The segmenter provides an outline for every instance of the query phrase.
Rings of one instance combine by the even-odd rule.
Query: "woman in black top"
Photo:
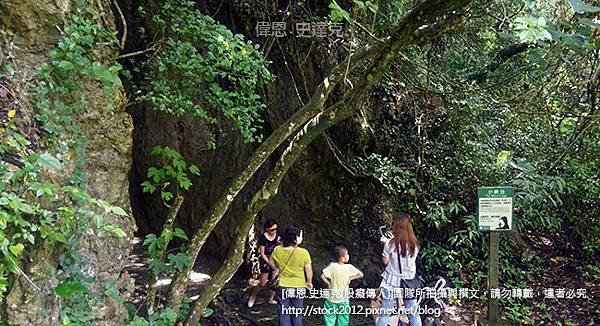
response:
[[[261,273],[259,284],[252,290],[248,303],[248,307],[252,307],[255,303],[256,297],[261,290],[265,288],[269,280],[273,278],[278,272],[276,266],[272,265],[269,258],[272,252],[277,245],[281,243],[281,239],[277,233],[277,222],[273,219],[267,219],[263,225],[264,233],[260,236],[258,241],[260,257],[259,262]],[[272,304],[276,304],[278,303],[274,300],[276,292],[270,289],[270,297],[268,302]]]

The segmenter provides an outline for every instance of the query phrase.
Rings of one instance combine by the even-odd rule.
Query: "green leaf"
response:
[[[103,223],[103,219],[101,215],[99,214],[95,214],[92,216],[92,220],[94,224],[97,228],[99,228],[101,227]]]
[[[161,181],[164,177],[164,172],[153,167],[150,167],[147,172],[147,177],[152,179],[155,183],[160,183]]]
[[[116,281],[117,280],[109,280],[106,285],[106,289],[104,292],[105,295],[119,302],[123,302],[123,298],[117,286]]]
[[[75,68],[74,64],[68,61],[63,60],[58,63],[57,66],[58,67],[64,70],[69,71],[74,69]]]
[[[203,312],[202,313],[202,317],[205,318],[209,317],[210,316],[214,313],[214,310],[210,308],[204,308]]]
[[[10,252],[14,254],[17,257],[19,257],[23,251],[24,249],[24,245],[20,243],[17,243],[19,244],[9,246],[9,248]]]
[[[179,179],[180,185],[183,189],[188,190],[189,188],[192,184],[190,180],[186,177]]]
[[[115,214],[119,216],[126,216],[128,215],[124,210],[123,208],[117,206],[113,206],[111,209],[111,211]]]
[[[600,12],[600,7],[593,6],[586,3],[581,0],[569,0],[569,1],[575,12],[583,14],[588,13],[593,13]]]
[[[29,214],[35,214],[35,210],[34,207],[23,201],[19,201],[21,202],[18,202],[18,210],[24,213]]]
[[[68,298],[72,296],[77,293],[85,293],[89,292],[89,290],[87,286],[77,281],[67,281],[69,282],[64,282],[58,285],[55,289],[55,293],[58,295],[63,298]]]
[[[146,181],[141,184],[143,188],[142,191],[145,193],[153,193],[156,189],[156,187],[149,182],[151,181]]]
[[[35,242],[35,238],[32,234],[28,233],[24,235],[25,239],[31,243],[32,244],[36,243]]]
[[[177,170],[181,171],[185,170],[186,166],[186,163],[180,158],[174,158],[172,164]]]
[[[175,267],[175,269],[179,271],[183,270],[183,268],[191,264],[191,260],[190,259],[187,255],[180,253],[176,254],[178,255],[168,254],[168,259],[170,264]]]
[[[48,183],[43,183],[34,182],[30,183],[29,188],[33,191],[35,191],[36,197],[40,197],[44,195],[52,195],[54,186],[53,185]]]
[[[152,270],[153,274],[157,276],[161,273],[166,270],[166,266],[164,262],[160,261],[153,260],[150,264],[150,269]]]
[[[369,10],[374,13],[377,13],[379,9],[379,6],[376,4],[370,1],[367,1],[366,3],[368,7]]]
[[[105,230],[111,233],[120,238],[125,238],[127,235],[125,231],[122,228],[115,225],[108,225],[104,227]]]
[[[143,245],[148,247],[148,252],[151,258],[157,257],[156,256],[156,252],[158,248],[158,239],[156,235],[151,233],[147,235],[144,241]]]
[[[545,62],[543,58],[537,50],[532,50],[527,53],[530,62],[535,64],[541,67],[545,65]]]
[[[356,4],[357,5],[359,10],[363,10],[365,7],[365,3],[363,1],[357,0],[353,0],[354,4]]]
[[[61,165],[60,161],[51,155],[44,153],[39,156],[38,161],[43,165],[47,167],[51,168],[55,170],[58,170],[62,169],[62,165]]]
[[[586,18],[582,18],[578,20],[580,21],[579,22],[584,25],[589,27],[596,28],[600,28],[600,24],[593,21],[593,20]]]
[[[151,151],[151,155],[154,156],[158,156],[162,155],[163,151],[162,147],[160,146],[155,146]]]
[[[163,191],[162,193],[161,191],[161,197],[163,201],[168,201],[172,199],[173,198],[173,194],[172,193],[167,191]]]
[[[505,165],[509,158],[512,152],[504,150],[498,153],[497,158],[496,164],[497,166],[501,166]]]
[[[179,228],[175,228],[174,231],[174,237],[186,240],[189,240],[186,234],[183,230]]]
[[[6,67],[5,68],[8,74],[10,75],[14,75],[15,71],[12,65],[13,64],[8,64],[4,66]]]
[[[339,22],[343,20],[345,20],[352,23],[352,19],[349,13],[340,7],[337,3],[333,2],[329,4],[330,14],[331,15],[329,15],[332,22]]]
[[[195,175],[200,175],[200,171],[198,167],[196,165],[192,164],[189,167],[189,172]]]
[[[159,240],[161,243],[161,247],[166,243],[173,239],[174,237],[174,231],[168,230],[163,230],[160,237],[159,236]]]
[[[570,35],[559,31],[554,29],[550,29],[549,32],[553,40],[557,41],[562,43],[569,48],[575,50],[582,47],[586,46],[586,39],[584,36],[576,34]]]

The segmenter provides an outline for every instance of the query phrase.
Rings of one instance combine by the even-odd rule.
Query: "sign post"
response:
[[[488,276],[488,284],[487,288],[488,294],[488,325],[493,326],[497,325],[498,313],[498,298],[491,298],[491,289],[498,288],[499,270],[499,233],[495,232],[490,232],[490,246],[489,253]]]
[[[499,274],[499,243],[500,235],[498,232],[512,231],[514,187],[480,187],[478,190],[478,227],[481,232],[490,232],[489,238],[490,242],[488,272],[488,282],[487,286],[488,294],[488,325],[493,326],[497,325],[498,319],[498,302],[497,298],[491,298],[491,289],[498,288]]]

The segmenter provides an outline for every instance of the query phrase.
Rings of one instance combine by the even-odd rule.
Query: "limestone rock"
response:
[[[126,99],[122,88],[115,89],[111,96],[104,94],[101,86],[94,83],[86,83],[84,92],[88,102],[87,109],[75,118],[81,126],[87,141],[85,171],[88,178],[88,192],[94,196],[130,211],[128,178],[131,162],[132,134],[133,128],[130,116],[124,110]],[[3,35],[9,47],[3,49],[5,58],[11,58],[24,89],[30,88],[37,68],[48,61],[48,52],[56,45],[61,29],[70,16],[73,2],[65,0],[0,0],[0,16]],[[24,268],[25,272],[42,291],[38,291],[23,277],[17,278],[7,297],[6,304],[9,325],[53,325],[58,324],[61,302],[52,290],[59,283],[54,276],[58,265],[57,257],[61,253],[42,247],[38,248]],[[128,282],[120,276],[131,247],[128,239],[118,239],[110,235],[100,239],[90,233],[79,240],[79,251],[86,264],[85,273],[96,278],[93,290],[102,295],[107,281],[112,279],[124,284]],[[91,312],[92,321],[99,325],[124,325],[127,314],[123,305],[101,295],[103,299]],[[109,215],[105,220],[106,224],[117,224],[130,236],[136,226],[132,219]],[[114,30],[113,13],[105,12],[104,22],[109,30]],[[116,58],[116,47],[101,50],[98,55]],[[94,3],[99,11],[111,6],[111,1],[103,0]],[[107,58],[99,57],[101,61]]]

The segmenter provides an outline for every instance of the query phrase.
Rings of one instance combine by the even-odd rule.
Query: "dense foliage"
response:
[[[161,42],[161,50],[145,63],[147,89],[143,89],[137,100],[151,102],[153,109],[180,117],[184,114],[189,113],[211,124],[215,124],[220,114],[234,122],[235,127],[248,142],[260,140],[261,113],[265,107],[256,91],[258,87],[273,79],[267,68],[267,63],[258,50],[259,46],[248,41],[240,34],[234,35],[229,29],[193,8],[193,2],[169,0],[162,4],[153,20],[158,34],[165,40]]]
[[[57,278],[60,282],[53,291],[63,300],[62,321],[65,325],[85,323],[89,321],[89,307],[101,297],[92,291],[93,276],[84,273],[86,264],[78,250],[78,242],[84,234],[104,237],[107,233],[122,237],[126,234],[119,226],[103,223],[107,214],[127,216],[123,209],[86,194],[86,178],[83,170],[86,142],[78,120],[80,115],[89,104],[86,87],[100,87],[106,96],[114,96],[114,88],[120,86],[119,65],[102,63],[92,52],[98,47],[115,45],[115,37],[105,29],[99,21],[100,15],[94,10],[82,3],[61,36],[56,49],[49,53],[50,62],[42,66],[37,75],[38,81],[33,98],[35,121],[30,120],[32,112],[15,97],[3,104],[8,105],[9,119],[0,128],[0,154],[7,159],[0,161],[0,257],[0,302],[15,277],[23,277],[36,288],[31,279]],[[47,272],[53,275],[26,275],[21,265],[28,259],[36,259],[35,251],[44,247],[50,248],[59,258],[60,266]],[[1,79],[4,94],[17,94],[17,88],[7,79]],[[8,65],[3,68],[8,74],[16,77],[14,67]],[[104,109],[112,110],[112,102],[108,102]]]
[[[476,187],[508,184],[516,189],[516,230],[534,240],[543,237],[561,239],[560,243],[552,241],[567,256],[576,256],[597,280],[600,275],[597,267],[600,256],[600,213],[592,202],[600,197],[598,165],[600,159],[598,114],[599,68],[600,41],[597,22],[588,19],[599,7],[582,7],[580,2],[517,2],[509,5],[501,1],[493,1],[488,8],[475,12],[463,32],[437,41],[430,45],[406,49],[403,57],[375,94],[381,98],[376,105],[386,107],[368,114],[369,128],[357,127],[359,134],[372,134],[356,143],[361,152],[354,160],[358,170],[376,178],[387,191],[396,208],[408,211],[415,217],[419,235],[424,244],[423,263],[428,274],[446,274],[452,276],[455,285],[485,286],[486,275],[487,236],[477,231],[476,206]],[[509,241],[502,245],[501,274],[503,285],[525,288],[540,265],[541,258],[524,255],[525,248]],[[530,321],[531,311],[524,311],[516,304],[507,315],[516,321]]]

